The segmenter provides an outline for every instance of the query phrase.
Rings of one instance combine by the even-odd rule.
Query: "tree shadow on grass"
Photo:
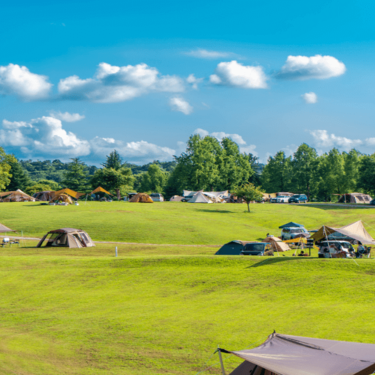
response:
[[[197,209],[197,211],[212,213],[235,213],[235,212],[228,210],[221,210],[217,209],[213,210],[205,209]]]
[[[274,264],[288,261],[307,260],[313,260],[318,258],[310,257],[269,257],[271,258],[267,258],[260,262],[258,262],[246,268],[254,268],[263,266],[274,265]]]
[[[301,207],[309,208],[309,207],[323,210],[327,211],[328,210],[333,211],[331,210],[336,210],[340,211],[341,210],[360,209],[368,209],[375,208],[375,206],[364,205],[360,206],[359,205],[354,207],[352,206],[344,206],[346,205],[338,206],[332,206],[329,204],[325,205],[321,205],[317,204],[315,206],[312,202],[311,204],[300,206]]]

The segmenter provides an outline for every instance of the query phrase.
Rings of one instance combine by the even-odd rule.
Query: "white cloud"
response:
[[[313,136],[316,147],[322,149],[329,149],[335,147],[337,147],[345,151],[349,151],[351,149],[361,145],[364,143],[363,141],[358,139],[356,140],[350,139],[345,137],[337,136],[334,134],[330,134],[325,130],[314,130],[309,132]]]
[[[186,115],[192,114],[193,108],[187,101],[180,97],[172,97],[169,102],[170,106],[173,111],[178,111],[183,113]]]
[[[318,98],[316,94],[313,92],[308,92],[310,93],[306,93],[300,96],[302,97],[302,98],[306,103],[311,104],[317,103]]]
[[[210,82],[214,84],[221,85],[225,85],[249,89],[256,89],[267,88],[267,84],[266,82],[267,78],[264,72],[262,67],[258,66],[245,66],[234,60],[230,62],[223,62],[219,63],[216,69],[214,74],[210,76]]]
[[[284,79],[295,79],[299,80],[314,79],[326,79],[339,76],[345,73],[346,69],[345,65],[334,57],[328,56],[315,55],[310,57],[304,56],[288,56],[285,64],[276,76],[276,77]]]
[[[203,78],[196,78],[194,74],[190,74],[187,78],[186,81],[190,84],[191,84],[193,89],[198,89],[198,84],[203,81]]]
[[[187,52],[184,54],[198,58],[209,59],[213,59],[224,58],[229,57],[234,55],[233,53],[229,52],[224,52],[209,50],[203,49],[199,49],[198,47],[198,49]]]
[[[204,137],[209,136],[215,137],[218,141],[222,141],[223,138],[230,138],[236,143],[240,146],[240,151],[243,152],[248,153],[252,153],[253,155],[257,155],[257,152],[255,151],[256,147],[255,145],[247,145],[246,141],[238,134],[231,134],[223,132],[214,132],[210,133],[204,129],[198,128],[193,133],[199,135],[204,138]]]
[[[41,75],[31,73],[27,67],[14,64],[10,64],[7,66],[0,66],[0,94],[5,95],[15,95],[25,100],[35,100],[48,97],[52,84],[48,82],[48,77]]]
[[[51,111],[50,114],[50,116],[63,121],[68,122],[74,122],[79,121],[85,118],[85,116],[78,113],[71,113],[67,112],[63,113],[61,112],[57,112]]]
[[[85,140],[80,140],[73,132],[68,132],[62,128],[62,124],[60,120],[52,117],[43,116],[43,117],[31,120],[30,122],[11,122],[3,119],[3,129],[0,129],[0,141],[3,146],[20,147],[23,154],[35,157],[54,156],[67,156],[72,157],[86,155],[90,154],[90,149],[89,142]]]
[[[166,161],[171,160],[176,153],[175,150],[165,147],[161,147],[145,141],[129,142],[124,142],[115,140],[112,138],[104,138],[96,137],[90,142],[92,149],[92,153],[96,156],[102,158],[109,154],[112,150],[116,149],[125,160],[134,162],[135,163],[147,163],[155,160]]]
[[[86,100],[105,103],[126,101],[151,92],[180,92],[184,91],[184,82],[180,77],[167,75],[165,76],[160,75],[157,69],[142,63],[134,66],[130,65],[121,67],[115,66],[105,63],[100,63],[94,78],[82,79],[77,76],[71,76],[60,80],[58,87],[59,92],[62,98],[77,100]]]

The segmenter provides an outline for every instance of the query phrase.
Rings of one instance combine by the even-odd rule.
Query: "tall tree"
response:
[[[18,189],[25,190],[31,183],[30,179],[28,176],[27,172],[23,169],[21,165],[16,158],[12,155],[8,155],[7,161],[11,168],[10,172],[12,176],[11,175],[9,186],[8,184],[7,189],[10,191],[14,191]]]
[[[375,154],[370,155],[365,155],[361,157],[359,165],[359,169],[358,188],[365,192],[375,196]]]
[[[81,162],[79,158],[71,158],[72,162],[69,163],[67,171],[64,174],[64,178],[62,182],[63,186],[79,192],[84,192],[88,190],[88,175],[87,166],[82,162]]]
[[[105,158],[107,158],[105,162],[102,165],[103,167],[108,168],[112,168],[116,170],[119,170],[122,166],[122,159],[119,153],[115,150],[114,150]]]
[[[159,166],[155,164],[149,165],[148,172],[142,174],[142,177],[140,189],[143,192],[150,192],[150,191],[154,192],[163,193],[164,192],[164,188],[167,182],[168,174],[161,170]]]
[[[345,184],[345,189],[347,193],[356,191],[356,189],[359,178],[359,167],[361,155],[359,152],[353,149],[348,153],[343,153],[344,161]]]
[[[291,185],[292,172],[291,157],[286,157],[285,152],[283,151],[278,151],[274,157],[269,157],[268,162],[264,169],[262,173],[262,186],[266,191],[270,193],[275,192],[283,192],[290,190],[292,186]]]
[[[11,170],[11,166],[8,161],[10,156],[6,154],[4,150],[0,146],[0,190],[4,190],[9,184],[11,180],[11,176],[12,176],[10,172]]]
[[[134,179],[130,168],[121,167],[118,171],[113,168],[107,168],[99,169],[95,172],[93,177],[91,179],[91,184],[93,188],[100,186],[107,190],[111,192],[115,191],[119,201],[121,198],[120,192],[122,188],[130,190],[132,189]]]
[[[314,188],[314,177],[315,171],[317,167],[317,160],[318,156],[316,150],[304,143],[299,146],[297,150],[294,154],[294,157],[291,164],[292,166],[292,184],[294,188],[294,192],[302,193],[307,194],[309,201],[312,188]]]

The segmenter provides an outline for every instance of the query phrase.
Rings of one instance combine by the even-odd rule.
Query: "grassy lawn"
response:
[[[251,213],[246,212],[246,205],[238,204],[195,204],[172,202],[145,204],[122,202],[89,202],[74,206],[47,206],[36,203],[1,203],[0,222],[12,228],[23,232],[24,236],[35,236],[40,237],[49,230],[64,227],[80,228],[86,230],[94,240],[163,244],[222,244],[234,239],[249,240],[263,239],[269,233],[276,235],[280,234],[279,226],[287,222],[292,221],[304,224],[307,229],[316,229],[323,224],[339,226],[361,219],[365,222],[370,233],[375,237],[375,210],[358,208],[314,206],[306,205],[297,205],[257,204],[251,205]]]
[[[284,333],[334,339],[375,343],[375,331],[373,302],[375,297],[375,265],[373,260],[357,260],[358,265],[349,260],[329,260],[267,257],[267,261],[246,257],[174,256],[122,257],[55,256],[48,254],[21,256],[0,253],[0,310],[0,374],[122,374],[126,375],[163,374],[195,374],[213,352],[218,344],[227,349],[241,349],[253,346],[275,330]],[[227,370],[235,366],[235,358],[225,357]],[[219,374],[218,366],[214,367],[209,373]],[[209,364],[215,364],[217,357],[213,357]]]
[[[342,225],[361,219],[365,222],[370,233],[375,237],[375,211],[334,207],[291,206],[261,204],[252,206],[252,212],[247,214],[245,205],[196,205],[176,203],[135,204],[119,202],[115,203],[91,203],[68,207],[45,206],[21,203],[1,204],[0,222],[12,228],[22,230],[25,236],[42,236],[47,230],[67,226],[86,229],[95,240],[138,242],[134,244],[98,243],[96,247],[83,249],[36,249],[36,241],[22,241],[22,246],[0,248],[0,374],[47,375],[53,374],[82,375],[119,375],[196,374],[218,345],[228,349],[243,349],[257,345],[274,330],[283,333],[332,339],[375,343],[375,313],[373,307],[375,288],[375,259],[327,259],[290,257],[291,252],[270,257],[212,256],[219,247],[202,245],[223,243],[233,239],[255,240],[268,233],[279,234],[278,225],[292,220],[305,224],[309,230],[323,224]],[[220,374],[216,355],[207,364],[213,366],[207,374]],[[227,372],[236,365],[237,359],[225,356]],[[120,256],[115,257],[115,245]]]

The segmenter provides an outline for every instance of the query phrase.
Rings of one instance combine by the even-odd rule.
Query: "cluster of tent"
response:
[[[129,202],[138,203],[152,203],[154,202],[150,196],[148,194],[144,193],[138,193],[129,199]]]
[[[214,191],[208,192],[204,192],[203,190],[195,191],[183,190],[183,196],[178,196],[176,195],[171,198],[170,201],[186,201],[189,203],[226,203],[230,197],[229,191],[212,192]]]
[[[221,358],[221,353],[226,353],[234,355],[244,360],[230,375],[298,375],[302,374],[309,375],[325,375],[329,374],[342,375],[368,375],[374,373],[375,369],[375,345],[362,343],[338,341],[287,335],[278,334],[274,332],[267,339],[264,343],[252,349],[236,351],[230,351],[223,349],[218,349]],[[222,363],[223,374],[225,373],[223,361]]]

